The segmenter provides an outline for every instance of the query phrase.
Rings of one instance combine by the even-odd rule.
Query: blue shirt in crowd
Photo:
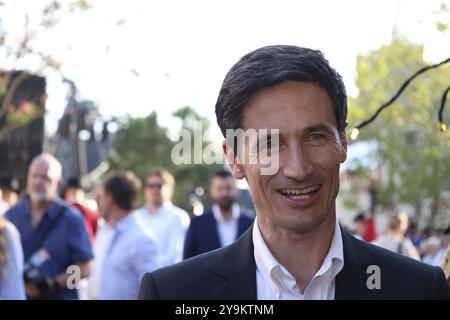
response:
[[[35,243],[41,239],[48,225],[57,218],[60,212],[62,212],[62,216],[52,228],[47,237],[42,247],[49,253],[50,258],[41,265],[39,269],[43,275],[52,278],[66,271],[69,266],[79,262],[85,262],[92,259],[93,255],[83,217],[58,199],[50,206],[39,225],[33,228],[31,222],[31,203],[29,197],[25,198],[9,210],[6,214],[7,219],[13,223],[20,233],[25,263],[33,254],[32,250]],[[78,299],[78,293],[76,289],[67,289],[56,292],[51,298],[54,299]]]

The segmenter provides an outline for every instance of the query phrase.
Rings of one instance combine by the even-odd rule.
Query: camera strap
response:
[[[41,236],[38,240],[33,243],[33,245],[28,252],[29,252],[29,254],[27,258],[27,262],[30,262],[29,261],[35,252],[39,250],[42,246],[50,233],[54,227],[55,227],[62,217],[66,208],[63,204],[58,211],[57,215],[56,215],[52,221],[50,221],[45,230],[41,235]]]

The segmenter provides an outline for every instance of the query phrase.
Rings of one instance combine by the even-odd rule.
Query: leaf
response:
[[[437,30],[440,32],[444,32],[448,30],[450,26],[450,23],[444,24],[446,23],[438,22],[437,21],[436,26]]]

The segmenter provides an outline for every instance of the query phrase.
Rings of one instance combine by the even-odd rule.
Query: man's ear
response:
[[[105,192],[105,203],[107,208],[108,206],[108,208],[115,204],[115,202],[113,196],[109,193]]]
[[[345,128],[340,131],[341,150],[341,156],[340,161],[341,163],[345,162],[345,161],[347,157],[347,141],[346,134],[346,130]]]
[[[237,156],[228,143],[227,140],[224,140],[222,145],[223,147],[223,151],[229,163],[233,176],[237,179],[241,179],[245,178],[245,173],[242,164],[240,164],[239,165]]]

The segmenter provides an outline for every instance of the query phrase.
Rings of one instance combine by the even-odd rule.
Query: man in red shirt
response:
[[[92,210],[88,207],[86,199],[85,192],[81,186],[77,178],[73,177],[68,180],[63,190],[62,195],[64,200],[72,207],[76,209],[83,215],[88,233],[91,244],[94,241],[98,223],[98,212]]]

